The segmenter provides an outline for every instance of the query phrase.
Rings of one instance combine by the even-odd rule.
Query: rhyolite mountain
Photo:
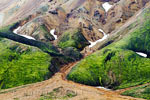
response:
[[[66,78],[69,80],[79,83],[92,86],[101,86],[113,89],[121,89],[143,84],[150,82],[150,6],[149,0],[4,0],[0,0],[0,89],[6,89],[23,85],[43,81],[49,79],[65,65],[76,61],[80,62],[72,68]],[[149,85],[141,90],[134,90],[128,91],[122,94],[141,98],[150,99],[150,87]],[[139,54],[144,53],[146,56],[144,57]],[[134,95],[138,92],[140,95]],[[106,10],[109,6],[111,9]]]

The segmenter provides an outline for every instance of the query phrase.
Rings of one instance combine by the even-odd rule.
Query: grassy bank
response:
[[[26,84],[38,82],[47,79],[51,76],[51,72],[48,69],[50,65],[50,63],[51,57],[47,54],[41,51],[37,48],[17,43],[14,42],[6,39],[2,39],[1,37],[0,44],[0,88],[3,89],[10,88]]]
[[[150,100],[150,85],[145,85],[132,89],[128,90],[123,93],[122,94],[122,95],[126,95],[138,98],[143,98],[149,100]]]
[[[142,19],[143,19],[139,25],[133,28],[132,32],[130,32],[124,36],[121,40],[111,44],[110,45],[95,53],[89,56],[82,60],[79,64],[74,67],[67,77],[70,80],[72,80],[79,83],[90,85],[99,85],[104,86],[115,89],[126,88],[128,87],[146,83],[150,82],[150,59],[142,57],[135,52],[141,52],[146,53],[149,58],[150,52],[150,19],[149,21],[150,15],[149,17],[150,12],[148,10],[143,17],[142,15]],[[149,18],[144,18],[147,17]]]

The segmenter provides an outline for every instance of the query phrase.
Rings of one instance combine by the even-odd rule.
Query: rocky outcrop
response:
[[[107,33],[111,33],[113,30],[117,29],[122,25],[130,18],[140,9],[145,6],[146,3],[150,1],[148,0],[121,0],[117,3],[108,11],[107,16],[105,20],[106,20],[106,24],[104,25],[104,29]]]
[[[38,10],[33,11],[33,13],[28,15],[30,16],[20,21],[21,23],[19,24],[23,27],[18,31],[20,33],[18,34],[28,35],[34,37],[36,40],[44,42],[50,42],[55,40],[53,36],[50,34],[50,30],[55,29],[55,35],[57,35],[58,39],[63,35],[65,31],[76,28],[80,27],[82,29],[82,33],[84,37],[88,40],[93,42],[103,37],[103,34],[97,29],[101,29],[103,30],[108,34],[119,28],[140,9],[145,6],[145,4],[149,1],[147,0],[66,0],[60,0],[52,1],[54,0],[42,3],[41,3],[39,7],[37,7]],[[102,5],[106,2],[109,2],[109,4],[114,5],[106,12]],[[30,1],[25,1],[28,2]]]
[[[54,38],[52,34],[51,35],[49,28],[48,30],[44,23],[40,20],[42,19],[36,18],[38,19],[35,19],[31,22],[26,24],[23,26],[18,30],[18,34],[27,35],[32,37],[36,39],[35,40],[41,41],[44,42],[48,42],[54,40]]]
[[[0,4],[0,13],[4,13],[3,14],[4,19],[3,20],[1,24],[0,22],[0,26],[2,25],[6,25],[11,24],[19,20],[21,20],[25,18],[30,15],[31,15],[36,12],[39,13],[37,12],[41,12],[42,7],[46,5],[46,4],[47,3],[42,0],[18,0],[20,1],[14,0],[6,0]]]

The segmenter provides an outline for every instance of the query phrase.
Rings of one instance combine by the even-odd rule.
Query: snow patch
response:
[[[98,86],[96,88],[104,89],[107,90],[111,90],[104,87]]]
[[[19,35],[29,39],[35,40],[36,39],[32,37],[27,35],[23,35],[17,34]]]
[[[53,29],[49,32],[54,36],[55,40],[58,38],[57,35],[53,34],[55,33],[55,29]]]
[[[18,34],[18,30],[22,27],[20,26],[18,27],[17,28],[13,30],[13,33],[17,34],[28,39],[30,39],[34,40],[36,39],[30,36]]]
[[[106,2],[102,4],[102,7],[106,10],[104,11],[108,12],[108,10],[113,6],[111,5],[107,2]]]
[[[17,28],[13,30],[13,33],[18,34],[18,32],[17,31],[22,27],[21,26],[17,27]]]
[[[89,41],[90,43],[89,48],[93,47],[95,45],[99,42],[104,41],[102,40],[108,39],[106,38],[110,35],[108,35],[101,29],[98,30],[103,33],[104,37],[103,35],[103,38],[96,41],[95,42]]]
[[[137,54],[141,56],[146,58],[147,56],[147,54],[140,52],[136,52]]]

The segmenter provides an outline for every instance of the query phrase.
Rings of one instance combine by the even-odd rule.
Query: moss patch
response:
[[[85,38],[82,33],[80,29],[73,29],[69,30],[63,33],[63,34],[58,43],[58,46],[64,49],[64,48],[69,47],[74,47],[80,50],[82,50],[85,46],[89,45],[89,43]]]
[[[2,39],[0,42],[0,88],[3,89],[10,88],[26,84],[42,81],[50,77],[51,76],[51,72],[48,69],[50,65],[50,61],[51,59],[49,55],[43,52],[36,48],[20,44],[14,42],[6,39]]]
[[[145,86],[141,86],[130,90],[128,90],[121,94],[124,95],[135,97],[138,98],[143,98],[149,100],[150,100],[150,85],[143,85]]]
[[[150,52],[150,22],[149,18],[148,18],[143,21],[143,23],[135,28],[133,32],[131,32],[122,39],[119,41],[114,43],[91,55],[82,60],[79,64],[74,67],[67,77],[70,80],[72,80],[79,83],[90,85],[97,85],[106,86],[110,88],[117,89],[133,86],[150,82],[150,59],[148,58],[144,58],[135,53],[138,52],[136,51],[146,53],[149,58]]]
[[[42,94],[40,100],[69,100],[69,99],[74,97],[78,95],[73,91],[71,90],[66,90],[62,87],[59,87],[53,90],[53,91],[43,95]]]

